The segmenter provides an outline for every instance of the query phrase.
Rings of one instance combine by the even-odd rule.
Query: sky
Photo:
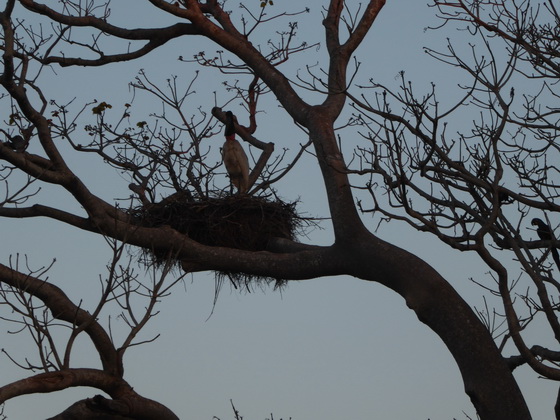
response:
[[[345,276],[291,282],[282,292],[270,289],[249,293],[223,288],[214,307],[215,280],[211,274],[197,273],[178,284],[159,306],[159,313],[141,334],[147,340],[160,333],[158,340],[130,349],[125,358],[125,379],[142,395],[165,404],[182,419],[212,420],[215,416],[222,420],[234,418],[230,400],[246,420],[277,419],[428,419],[435,420],[477,418],[464,390],[457,366],[439,338],[415,317],[401,297],[380,285]],[[455,74],[423,53],[422,46],[442,47],[446,36],[462,35],[423,30],[435,22],[432,9],[417,0],[389,0],[357,55],[362,63],[359,75],[366,82],[370,77],[396,87],[401,69],[421,87],[436,80],[444,95],[457,83]],[[82,300],[85,307],[93,307],[100,293],[99,279],[110,256],[103,238],[44,219],[4,220],[0,256],[4,264],[13,254],[27,255],[33,267],[44,266],[57,259],[48,279],[63,288],[75,302]],[[79,104],[96,98],[117,105],[131,101],[132,94],[127,85],[141,69],[162,83],[174,73],[187,84],[197,68],[177,61],[179,54],[188,58],[202,49],[213,52],[216,48],[197,38],[179,40],[136,62],[91,69],[59,69],[44,76],[48,83],[48,93],[63,103],[76,97]],[[395,222],[378,226],[378,221],[365,214],[364,220],[381,238],[419,255],[438,270],[472,306],[481,307],[483,292],[468,278],[485,279],[487,268],[472,255],[455,253],[426,234],[421,234]],[[328,214],[319,170],[308,155],[277,187],[280,195],[288,200],[300,200],[299,210],[311,215],[325,218]],[[46,418],[59,413],[78,399],[95,395],[99,391],[79,388],[50,395],[23,396],[8,402],[3,412],[10,420]],[[72,168],[86,180],[89,188],[109,201],[128,196],[127,178],[93,158],[65,152]],[[558,386],[539,379],[524,367],[515,371],[535,419],[551,418]],[[271,100],[263,103],[271,108],[256,132],[257,137],[294,151],[307,139],[283,120],[275,118],[280,112]],[[116,2],[112,18],[132,26],[157,25],[166,20],[135,2],[134,22],[130,20],[131,0]],[[215,89],[219,99],[227,97],[216,82],[217,74],[203,69],[191,107],[211,109]],[[321,2],[310,3],[311,13],[291,19],[300,21],[298,39],[322,43]],[[33,348],[25,336],[7,334],[14,326],[0,324],[3,348],[15,355],[33,357]],[[289,73],[304,69],[306,64],[324,63],[326,48],[322,47],[295,58],[284,67]],[[333,238],[327,220],[300,240],[315,244],[330,244]],[[95,366],[98,359],[84,340],[73,355],[74,366]],[[42,202],[59,204],[70,210],[80,211],[67,194],[50,188]],[[27,374],[1,355],[0,368],[4,384]],[[160,106],[147,96],[135,99],[133,112],[148,114]],[[302,2],[279,0],[274,7],[296,10]],[[113,312],[111,320],[117,334],[125,327]],[[216,147],[210,158],[218,159]],[[7,109],[0,109],[3,119]]]

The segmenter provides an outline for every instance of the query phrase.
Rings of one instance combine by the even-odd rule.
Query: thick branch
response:
[[[339,28],[342,10],[345,2],[341,0],[332,0],[326,18],[323,23],[325,27],[325,35],[329,57],[328,84],[328,90],[329,94],[323,105],[327,108],[332,115],[337,116],[342,110],[346,98],[345,94],[347,87],[347,70],[350,59],[353,53],[363,40],[367,34],[374,21],[385,4],[385,0],[371,0],[368,5],[356,29],[351,33],[349,39],[342,45],[339,36]]]
[[[164,28],[146,29],[142,28],[136,29],[127,29],[112,25],[105,20],[92,16],[70,16],[59,13],[44,4],[39,3],[31,0],[20,0],[20,3],[29,10],[48,17],[53,20],[64,25],[75,27],[91,27],[118,38],[132,40],[143,40],[170,39],[181,35],[197,33],[191,24],[180,23]]]
[[[20,380],[4,386],[0,387],[0,404],[14,397],[36,393],[45,393],[63,390],[71,387],[84,386],[89,386],[103,391],[115,398],[117,398],[131,392],[132,388],[122,379],[100,370],[92,369],[70,369],[62,371],[51,372],[39,374],[32,377]]]
[[[116,401],[110,403],[114,408],[119,407],[119,414],[139,420],[151,420],[155,419],[170,420],[179,420],[171,411],[160,404],[140,396],[121,378],[114,376],[103,371],[92,369],[69,369],[63,371],[44,373],[0,387],[0,404],[14,397],[36,393],[46,393],[58,391],[74,387],[92,387],[104,391]]]
[[[414,255],[369,235],[369,238],[356,238],[356,242],[362,245],[353,251],[354,256],[353,273],[356,277],[380,282],[400,294],[419,319],[439,335],[450,351],[457,363],[462,375],[466,393],[469,395],[481,419],[530,419],[531,417],[517,384],[488,331],[468,305],[446,281],[429,265]]]
[[[168,409],[157,402],[143,398],[129,399],[125,401],[107,399],[100,395],[97,395],[92,398],[90,398],[76,402],[61,413],[47,420],[66,420],[70,419],[91,420],[99,420],[103,419],[112,420],[132,420],[131,412],[140,413],[133,419],[146,419],[150,420],[154,419],[163,420],[177,420],[177,416]]]
[[[0,217],[16,218],[45,217],[51,218],[88,231],[97,232],[90,220],[58,209],[42,205],[37,204],[30,207],[14,207],[10,208],[6,207],[0,207]]]

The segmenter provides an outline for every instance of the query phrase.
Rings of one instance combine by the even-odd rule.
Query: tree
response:
[[[374,102],[364,95],[356,100],[355,105],[369,130],[365,137],[374,144],[371,150],[360,150],[359,154],[373,168],[372,172],[383,177],[384,186],[392,204],[390,209],[378,204],[373,187],[368,186],[375,205],[370,211],[381,211],[386,217],[404,220],[416,229],[432,233],[449,246],[462,251],[475,251],[491,270],[494,284],[481,286],[502,300],[503,310],[485,311],[480,315],[502,349],[512,340],[518,354],[506,359],[512,369],[527,362],[537,374],[553,380],[558,380],[557,352],[539,344],[529,345],[523,334],[544,318],[557,341],[558,318],[555,314],[558,288],[555,272],[559,267],[553,214],[558,210],[555,200],[558,189],[554,165],[548,164],[557,154],[557,108],[554,103],[557,93],[553,87],[558,79],[557,27],[560,17],[552,1],[536,5],[530,2],[454,2],[434,1],[443,25],[458,24],[480,41],[481,48],[472,43],[466,50],[449,42],[445,53],[427,49],[427,53],[444,63],[464,71],[473,82],[461,86],[465,96],[447,109],[442,109],[435,88],[419,97],[403,74],[400,92],[373,83],[367,87],[376,90]],[[467,129],[459,128],[454,135],[448,116],[468,108],[480,109],[480,114]],[[521,265],[521,273],[516,277],[509,266],[508,254]],[[524,230],[536,226],[537,240],[529,240]],[[556,416],[560,413],[560,405],[557,401]]]
[[[450,44],[447,52],[427,51],[443,62],[465,70],[473,80],[457,103],[442,110],[435,88],[419,98],[403,76],[400,91],[382,86],[373,79],[370,85],[354,85],[356,74],[349,76],[355,53],[386,4],[381,0],[372,0],[362,9],[333,0],[324,8],[324,41],[329,64],[317,70],[310,66],[291,80],[279,69],[291,56],[313,47],[296,41],[297,24],[291,24],[263,47],[260,29],[289,17],[267,1],[254,8],[241,5],[241,13],[229,12],[227,3],[149,0],[155,12],[165,12],[172,24],[132,30],[112,20],[108,3],[62,1],[55,6],[28,0],[8,0],[1,14],[3,65],[0,81],[11,110],[0,151],[7,190],[0,213],[5,218],[48,218],[107,238],[114,252],[97,312],[90,314],[71,302],[61,290],[42,280],[43,272],[20,270],[18,263],[0,266],[5,301],[29,321],[24,325],[36,333],[39,349],[50,343],[39,369],[44,372],[0,388],[0,402],[18,395],[90,385],[107,393],[112,399],[97,397],[84,403],[86,408],[131,418],[177,418],[166,408],[137,394],[124,379],[122,355],[153,312],[153,306],[177,279],[164,283],[169,270],[168,256],[180,262],[183,273],[215,271],[229,274],[234,282],[247,276],[284,282],[341,274],[379,283],[400,294],[419,319],[441,338],[458,364],[466,390],[481,419],[530,418],[529,412],[511,370],[526,362],[539,374],[557,381],[557,353],[540,346],[528,347],[521,334],[543,314],[558,339],[556,304],[550,294],[559,289],[543,251],[559,244],[553,240],[528,240],[520,234],[535,209],[557,212],[555,168],[547,163],[556,154],[556,108],[548,104],[556,98],[553,81],[557,74],[557,27],[531,9],[531,2],[434,2],[444,23],[461,22],[480,38],[491,60],[478,56],[474,47],[470,63]],[[331,246],[308,245],[284,238],[271,239],[261,251],[205,244],[169,225],[147,226],[137,221],[133,208],[149,208],[179,194],[191,203],[225,194],[214,184],[218,166],[209,162],[206,141],[218,133],[231,100],[242,101],[250,125],[236,124],[237,135],[261,151],[249,179],[252,197],[274,197],[273,185],[296,165],[301,155],[311,147],[324,181],[335,240]],[[132,120],[133,106],[127,103],[115,119],[111,102],[85,103],[75,111],[44,94],[43,71],[63,67],[93,68],[139,59],[175,40],[200,36],[222,49],[213,58],[202,52],[184,60],[229,75],[224,89],[231,95],[191,117],[184,109],[197,77],[183,92],[173,77],[163,90],[142,71],[131,86],[162,101],[162,111],[153,115],[158,125]],[[476,252],[492,271],[496,286],[482,286],[502,299],[508,328],[495,330],[492,315],[482,313],[482,320],[438,272],[418,257],[375,236],[365,225],[359,210],[379,218],[405,221],[417,230],[430,232],[455,249]],[[129,206],[115,205],[93,190],[69,165],[68,151],[95,155],[128,177],[133,197]],[[258,136],[259,102],[272,95],[284,112],[310,139],[293,156],[273,155],[274,145]],[[54,351],[54,337],[47,332],[52,319],[67,322],[72,332],[69,344],[83,330],[101,355],[101,369],[75,369]],[[145,296],[150,303],[141,318],[132,317],[124,345],[117,348],[97,319],[99,311],[113,301],[133,316],[132,296]],[[122,252],[121,244],[150,251],[163,261],[163,276],[155,275],[149,286],[137,281],[130,270],[117,271]],[[529,290],[519,295],[528,315],[519,315],[513,287],[505,261],[512,253],[536,291],[536,298]],[[80,209],[71,212],[57,205],[45,205],[36,184],[47,184],[68,192]],[[468,106],[480,108],[480,116],[466,134],[451,135],[448,121]],[[517,110],[515,80],[545,80],[537,94],[524,93],[524,104]],[[506,359],[500,352],[511,338],[520,355]],[[50,34],[26,22],[32,18],[49,22]],[[52,315],[42,322],[36,310],[37,298]],[[543,8],[554,23],[560,20],[551,1]],[[353,109],[343,134],[336,133],[335,122],[348,116]],[[81,130],[78,125],[90,110],[96,120]],[[367,199],[374,205],[355,204],[354,192]],[[355,155],[348,163],[343,157],[343,144]],[[366,141],[361,144],[339,139],[354,138],[359,133]],[[527,144],[528,134],[544,145]],[[20,134],[26,146],[13,147]],[[498,53],[500,39],[506,46]]]

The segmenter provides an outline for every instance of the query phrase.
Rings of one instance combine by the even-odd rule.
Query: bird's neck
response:
[[[234,141],[235,139],[235,134],[230,134],[232,135],[226,135],[225,137],[227,142],[228,141]]]

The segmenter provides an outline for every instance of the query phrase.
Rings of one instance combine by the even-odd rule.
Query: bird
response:
[[[9,140],[5,141],[4,144],[8,146],[14,150],[14,151],[19,152],[19,153],[24,152],[27,147],[27,143],[24,138],[20,135],[16,135],[14,136],[9,136]]]
[[[232,183],[237,189],[239,194],[243,194],[247,192],[249,187],[249,165],[247,156],[240,143],[235,138],[235,123],[233,114],[230,110],[226,112],[225,137],[226,140],[222,149],[222,155],[223,161]]]
[[[532,226],[537,226],[536,232],[540,239],[547,241],[555,240],[553,233],[549,225],[539,218],[533,218],[531,222]],[[560,258],[557,248],[551,245],[551,253],[556,264],[560,271]]]

